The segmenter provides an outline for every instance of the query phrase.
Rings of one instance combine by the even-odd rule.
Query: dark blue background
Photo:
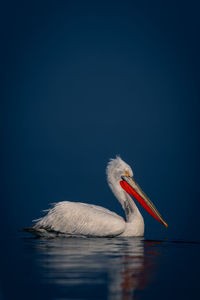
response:
[[[146,226],[146,237],[193,240],[198,240],[199,226],[199,109],[199,69],[200,65],[199,54],[199,8],[198,1],[183,2],[178,1],[21,1],[8,1],[1,8],[1,61],[2,78],[1,83],[1,215],[2,228],[7,235],[31,224],[32,219],[41,216],[41,210],[49,207],[49,203],[66,200],[86,202],[104,206],[122,215],[122,210],[107,186],[105,175],[105,169],[108,159],[118,154],[133,167],[135,178],[157,207],[170,226],[167,230],[142,210]]]

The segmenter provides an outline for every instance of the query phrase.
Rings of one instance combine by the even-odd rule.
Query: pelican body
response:
[[[118,156],[114,159],[111,159],[108,164],[106,170],[108,184],[115,196],[117,198],[125,212],[126,220],[115,213],[103,207],[84,203],[64,201],[54,204],[53,208],[49,209],[47,214],[43,217],[37,220],[31,231],[36,234],[42,236],[60,235],[73,236],[106,237],[118,237],[144,236],[144,220],[135,203],[130,195],[136,199],[150,214],[160,222],[167,227],[167,225],[153,204],[135,181],[133,176],[133,172],[129,165]]]

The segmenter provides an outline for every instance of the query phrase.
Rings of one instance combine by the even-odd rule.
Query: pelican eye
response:
[[[128,171],[126,171],[123,173],[127,176],[130,176]]]

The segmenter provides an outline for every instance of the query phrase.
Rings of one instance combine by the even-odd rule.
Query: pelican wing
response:
[[[47,215],[37,221],[37,222],[33,227],[34,230],[40,232],[53,232],[62,233],[70,235],[98,236],[101,237],[116,236],[122,233],[125,229],[125,222],[123,218],[114,213],[109,210],[99,206],[82,203],[64,201],[59,203],[55,204],[53,208],[49,210]]]

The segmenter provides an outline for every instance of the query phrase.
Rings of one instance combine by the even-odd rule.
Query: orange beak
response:
[[[162,218],[160,214],[155,207],[148,197],[145,194],[139,186],[134,180],[133,177],[127,176],[122,176],[122,181],[120,181],[120,184],[121,186],[127,193],[135,198],[148,212],[150,214],[157,220],[161,223],[166,227],[168,227],[168,225]]]

